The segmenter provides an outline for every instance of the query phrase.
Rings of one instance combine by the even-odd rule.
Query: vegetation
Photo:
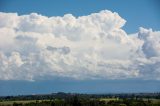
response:
[[[159,97],[160,95],[156,93],[156,96],[152,94],[148,95],[144,94],[110,94],[106,95],[90,94],[76,94],[56,93],[58,94],[44,95],[31,95],[25,96],[7,97],[0,97],[0,106],[160,106],[160,101]]]

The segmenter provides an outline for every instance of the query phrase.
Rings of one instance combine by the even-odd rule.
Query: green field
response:
[[[20,104],[18,103],[22,104],[31,103],[32,102],[33,103],[45,101],[50,101],[48,100],[21,100],[17,101],[0,101],[0,106],[5,105],[13,105],[13,103],[17,103]]]
[[[0,106],[26,106],[26,104],[28,104],[27,106],[76,106],[74,105],[64,105],[65,103],[65,102],[70,104],[70,103],[72,104],[74,102],[78,102],[82,104],[83,104],[85,105],[77,105],[80,106],[86,106],[85,104],[87,104],[87,105],[90,104],[89,106],[123,106],[121,105],[125,106],[129,106],[125,104],[127,103],[127,102],[133,105],[128,105],[130,106],[160,106],[160,99],[154,99],[150,98],[150,99],[145,98],[135,99],[130,99],[114,98],[101,98],[93,99],[91,98],[87,100],[87,101],[83,99],[81,100],[82,99],[78,100],[77,98],[75,99],[69,99],[71,100],[67,102],[65,99],[61,99],[45,100],[18,100],[14,101],[8,100],[0,101]],[[98,105],[92,105],[94,104],[100,104]],[[51,104],[54,103],[54,105]],[[146,105],[143,105],[144,104]]]
[[[51,100],[22,100],[20,101],[0,101],[0,106],[4,106],[11,105],[11,106],[15,103],[22,104],[33,103],[37,103],[49,101]],[[113,101],[119,101],[122,99],[116,98],[101,98],[98,100],[106,102]],[[149,100],[153,102],[151,103],[160,103],[160,99],[151,99]],[[148,101],[148,99],[143,99],[144,101]]]
[[[118,98],[101,98],[98,100],[107,102],[112,101],[118,101],[120,99]]]

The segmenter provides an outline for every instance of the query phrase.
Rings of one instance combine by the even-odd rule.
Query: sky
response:
[[[79,1],[71,0],[53,0],[55,1],[49,0],[22,0],[16,0],[12,1],[8,0],[1,0],[0,3],[0,11],[3,12],[15,12],[19,14],[19,15],[24,14],[28,14],[34,12],[47,16],[62,16],[67,13],[71,13],[75,16],[79,16],[88,15],[91,13],[96,12],[107,9],[113,11],[111,12],[116,12],[127,21],[126,25],[124,26],[124,30],[128,33],[133,33],[139,30],[137,29],[142,26],[146,28],[152,28],[155,30],[159,30],[160,26],[159,22],[160,16],[160,11],[159,13],[160,7],[160,1],[158,0],[134,0],[136,1],[130,0],[122,0],[124,1],[118,0],[93,0],[77,0]]]
[[[67,0],[40,0],[36,1],[26,0],[22,1],[18,0],[11,1],[7,0],[0,0],[0,74],[0,95],[34,94],[58,92],[59,91],[68,92],[91,93],[142,92],[160,92],[160,86],[160,27],[159,20],[160,22],[159,6],[160,4],[159,0],[137,0],[133,1],[125,0],[121,1],[111,0],[97,0],[93,1],[89,0],[83,0],[79,1],[71,0],[65,1]]]

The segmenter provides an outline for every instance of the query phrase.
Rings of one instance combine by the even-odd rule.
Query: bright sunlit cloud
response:
[[[103,10],[98,13],[93,13],[89,15],[85,16],[75,17],[71,14],[67,14],[62,17],[58,16],[49,17],[40,15],[36,13],[32,13],[28,15],[22,15],[20,16],[16,13],[0,13],[0,80],[27,80],[31,81],[36,80],[49,78],[54,79],[55,77],[77,79],[77,80],[94,79],[126,79],[130,78],[151,79],[160,80],[160,31],[153,31],[150,29],[140,28],[139,33],[135,32],[134,36],[128,35],[122,28],[126,21],[117,14],[107,10]]]

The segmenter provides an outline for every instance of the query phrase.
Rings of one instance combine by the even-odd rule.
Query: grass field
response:
[[[34,103],[44,101],[50,101],[48,100],[23,100],[21,101],[0,101],[0,106],[3,105],[13,105],[13,103],[20,103],[24,104],[34,102]]]
[[[0,106],[9,106],[7,105],[12,106],[14,102],[15,103],[19,103],[24,104],[33,102],[31,103],[33,103],[45,101],[51,101],[49,100],[20,100],[22,101],[18,100],[20,101],[0,101]],[[120,101],[123,99],[115,98],[101,98],[97,100],[104,101],[107,103],[110,101]],[[160,99],[149,99],[153,104],[160,103]],[[145,98],[142,100],[147,102],[149,100]]]
[[[160,103],[160,99],[148,99],[154,103]],[[142,100],[147,101],[149,100],[144,98],[144,99]]]
[[[104,101],[107,102],[112,101],[116,101],[120,99],[118,98],[101,98],[100,101]]]

